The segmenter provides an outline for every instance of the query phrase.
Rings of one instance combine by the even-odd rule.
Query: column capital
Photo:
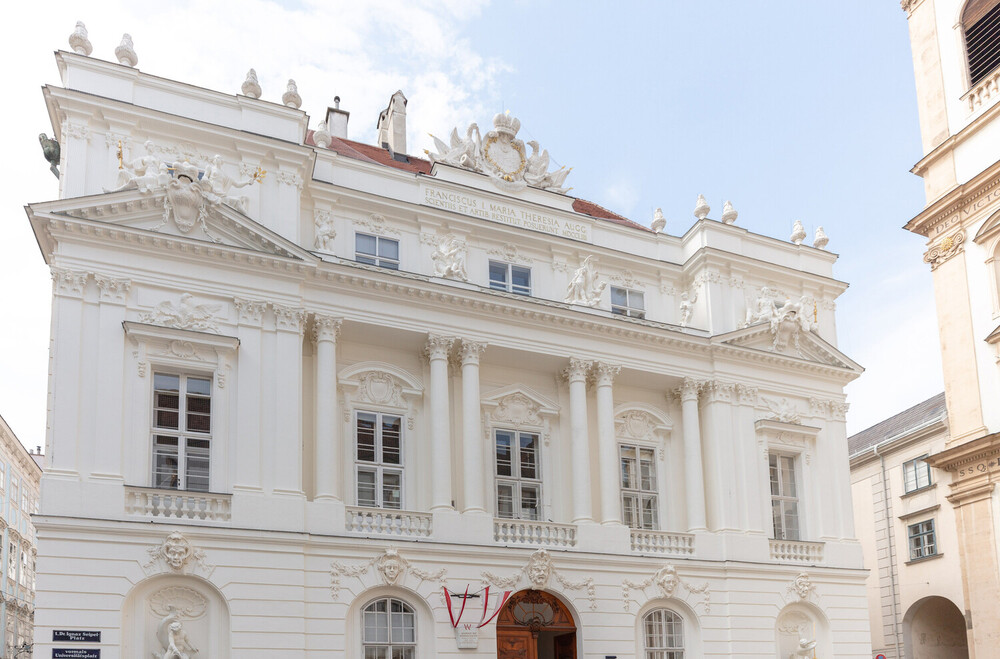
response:
[[[692,400],[697,401],[703,382],[692,378],[684,378],[680,388],[678,390],[679,396],[683,402]]]
[[[755,406],[757,403],[759,391],[758,387],[737,383],[735,387],[739,403],[743,405]]]
[[[711,380],[702,383],[701,388],[707,402],[728,402],[732,401],[735,388],[733,383],[715,380]]]
[[[313,337],[316,342],[326,341],[335,342],[339,337],[343,319],[330,316],[313,313]]]
[[[81,271],[76,271],[64,268],[56,267],[52,267],[50,270],[53,283],[53,294],[62,296],[82,298],[84,293],[89,275],[89,273]]]
[[[571,383],[580,381],[585,382],[593,363],[593,361],[572,357],[569,360],[569,364],[561,373],[562,378]]]
[[[100,298],[102,302],[112,302],[120,304],[124,304],[132,283],[130,279],[124,279],[114,278],[103,274],[95,273],[94,278],[99,290]]]
[[[462,339],[459,349],[459,356],[462,365],[471,364],[478,364],[481,356],[488,345],[484,342],[476,342]]]
[[[429,334],[424,350],[424,353],[430,360],[447,359],[451,348],[455,341],[454,337],[433,334]]]
[[[621,370],[621,366],[619,365],[606,362],[595,361],[593,364],[593,372],[597,386],[611,386]]]
[[[296,308],[278,304],[271,304],[275,315],[277,329],[301,333],[303,332],[306,313],[304,309]]]
[[[240,325],[250,325],[259,327],[262,323],[263,315],[267,307],[267,302],[259,300],[255,300],[237,297],[233,297],[234,305],[237,310]]]

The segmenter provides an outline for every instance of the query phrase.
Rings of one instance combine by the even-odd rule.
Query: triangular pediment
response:
[[[711,341],[716,344],[742,349],[756,353],[766,353],[774,356],[800,360],[830,367],[852,371],[860,374],[864,369],[813,331],[798,330],[797,335],[785,340],[781,346],[777,344],[769,322],[761,322],[754,325],[712,337]]]
[[[71,198],[31,205],[28,213],[34,217],[44,215],[54,218],[76,219],[85,222],[96,222],[145,233],[259,252],[272,256],[310,260],[316,259],[312,254],[252,219],[240,211],[224,203],[201,202],[182,209],[178,203],[172,203],[164,189],[144,193],[134,190]]]

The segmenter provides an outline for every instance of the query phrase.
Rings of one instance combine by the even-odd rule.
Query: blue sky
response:
[[[87,6],[60,0],[6,10],[23,29],[9,31],[0,47],[4,60],[20,63],[8,70],[6,118],[11,131],[6,157],[0,160],[0,274],[8,313],[0,323],[0,412],[29,447],[44,442],[49,280],[23,213],[23,204],[54,197],[57,185],[40,154],[36,134],[51,131],[39,87],[59,80],[51,52],[65,47],[76,20],[86,21],[97,57],[109,59],[123,32],[131,32],[142,71],[236,94],[248,68],[256,67],[267,99],[277,101],[289,76],[295,78],[314,126],[337,93],[351,114],[351,138],[373,143],[376,115],[397,87],[407,93],[411,153],[430,145],[426,132],[442,135],[473,121],[486,126],[495,112],[508,109],[522,121],[521,137],[537,139],[557,163],[575,167],[568,181],[573,193],[648,224],[656,206],[664,208],[670,234],[689,228],[696,196],[704,193],[716,218],[728,198],[740,213],[738,224],[759,233],[786,239],[796,218],[812,233],[822,224],[841,259],[834,272],[852,286],[837,304],[840,347],[869,370],[850,388],[849,431],[859,430],[941,391],[940,358],[929,268],[922,262],[923,240],[899,228],[923,206],[922,182],[908,171],[921,155],[906,17],[895,0],[846,0],[832,10],[828,3],[793,1],[546,2],[465,0],[338,2],[308,0],[284,5],[266,1],[141,3],[112,0]]]

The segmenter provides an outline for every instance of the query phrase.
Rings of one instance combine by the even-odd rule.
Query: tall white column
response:
[[[302,425],[301,421],[302,383],[301,373],[302,363],[302,348],[305,314],[304,310],[275,304],[271,306],[276,318],[275,356],[281,365],[273,383],[275,399],[275,433],[270,437],[273,463],[273,491],[280,494],[302,496]]]
[[[593,521],[592,508],[591,472],[587,404],[586,381],[592,362],[576,358],[571,358],[568,366],[562,374],[569,384],[570,410],[571,458],[573,505],[573,523]]]
[[[485,484],[481,477],[484,471],[484,457],[480,409],[479,359],[486,347],[486,343],[480,343],[463,340],[460,349],[462,376],[462,412],[463,434],[464,505],[463,512],[485,512]]]
[[[700,382],[686,377],[680,389],[682,405],[682,417],[684,452],[684,458],[688,524],[690,530],[706,530],[706,513],[700,425],[698,403]]]
[[[455,338],[435,335],[430,335],[425,348],[430,367],[430,384],[429,388],[430,408],[432,502],[431,510],[452,508],[451,455],[448,368],[448,355]]]
[[[98,288],[100,304],[99,315],[100,330],[97,347],[101,370],[98,376],[97,389],[102,411],[97,417],[92,475],[99,478],[122,479],[123,429],[124,392],[120,377],[124,370],[124,353],[121,348],[122,322],[126,319],[125,306],[132,281],[125,279],[118,279],[95,273],[94,278]]]
[[[621,370],[621,366],[600,362],[594,364],[596,379],[596,392],[599,470],[601,501],[601,520],[603,524],[618,524],[622,522],[619,501],[619,491],[620,487],[617,448],[615,439],[613,381]]]
[[[338,431],[338,406],[336,386],[336,343],[343,320],[327,316],[314,315],[314,330],[316,345],[315,449],[314,461],[315,479],[315,500],[340,500],[342,495],[343,466],[339,458],[341,454],[341,435]]]

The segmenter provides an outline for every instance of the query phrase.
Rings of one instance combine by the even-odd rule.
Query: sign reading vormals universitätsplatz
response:
[[[481,197],[464,192],[456,192],[425,186],[422,204],[509,225],[588,242],[591,242],[591,228],[588,223],[558,218],[536,212],[527,207],[514,205]]]
[[[84,648],[54,648],[52,651],[52,659],[100,659],[100,649]]]

